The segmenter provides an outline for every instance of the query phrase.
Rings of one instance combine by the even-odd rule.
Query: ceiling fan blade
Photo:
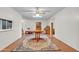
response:
[[[29,13],[40,14],[46,14],[48,12],[52,12],[49,10],[43,10],[38,7],[35,7],[35,10],[25,10],[20,12]]]
[[[24,12],[32,12],[34,11],[27,10],[25,11],[21,11]]]

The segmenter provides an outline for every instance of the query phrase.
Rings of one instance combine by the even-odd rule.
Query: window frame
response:
[[[13,23],[12,20],[9,20],[0,18],[0,24],[1,22],[0,27],[1,25],[0,31],[12,30],[12,23]],[[5,23],[4,26],[7,26],[3,28],[3,21],[5,21],[6,25]],[[10,24],[11,24],[11,25],[7,25]]]

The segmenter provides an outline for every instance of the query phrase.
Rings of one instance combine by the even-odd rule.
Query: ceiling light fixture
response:
[[[41,14],[35,14],[37,15],[33,16],[34,18],[39,19],[43,17],[44,16],[39,15]]]
[[[40,10],[37,6],[36,10],[36,13],[33,17],[37,19],[39,19],[43,17],[41,14],[43,13],[39,13],[43,11],[40,11]]]

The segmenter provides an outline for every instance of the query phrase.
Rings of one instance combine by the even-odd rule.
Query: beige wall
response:
[[[36,22],[41,22],[42,24],[42,30],[48,25],[49,21],[47,20],[29,20],[25,19],[24,23],[26,24],[23,24],[24,31],[25,29],[26,31],[29,26],[30,28],[30,29],[34,31],[35,30]]]
[[[79,50],[79,8],[75,8],[77,7],[73,8],[65,8],[54,16],[53,16],[51,20],[50,18],[50,22],[54,22],[54,25],[56,33],[55,36],[61,40],[62,41],[66,43],[72,47],[78,50]]]
[[[12,26],[13,26],[12,30],[10,30],[0,31],[0,50],[4,48],[16,40],[21,37],[21,33],[22,23],[21,22],[22,18],[16,11],[11,8],[5,7],[7,8],[3,7],[4,8],[0,7],[0,18],[11,20],[13,21]]]

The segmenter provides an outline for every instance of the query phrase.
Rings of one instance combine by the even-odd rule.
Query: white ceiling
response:
[[[29,20],[37,19],[33,17],[35,13],[34,14],[34,10],[37,8],[35,7],[12,7],[25,19],[31,19]],[[38,7],[46,13],[42,15],[44,16],[40,19],[44,20],[42,19],[47,20],[49,19],[58,12],[62,10],[64,7]]]

